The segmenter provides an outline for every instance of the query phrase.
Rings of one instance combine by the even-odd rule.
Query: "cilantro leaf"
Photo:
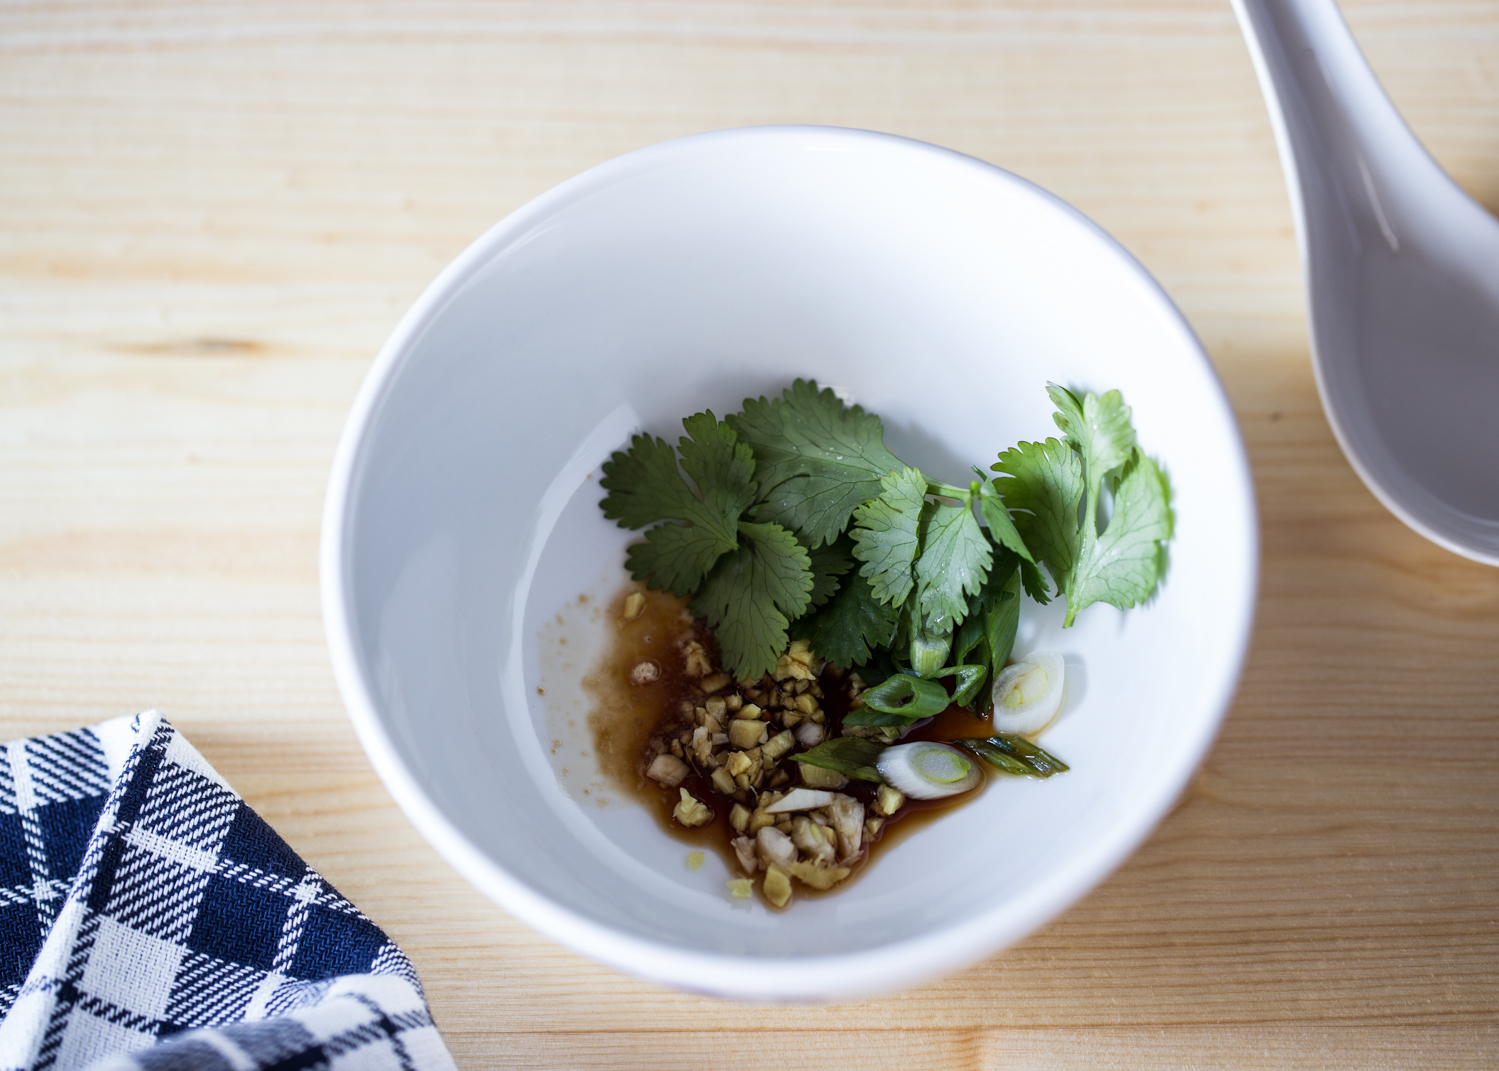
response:
[[[680,475],[676,451],[666,440],[645,435],[634,435],[628,452],[616,451],[603,466],[604,477],[599,484],[610,492],[600,503],[606,519],[617,520],[620,527],[639,529],[668,517],[680,517],[693,508],[688,500],[695,496]]]
[[[1001,455],[993,468],[1002,474],[994,483],[1014,513],[1016,529],[1044,563],[1068,604],[1064,627],[1072,625],[1078,611],[1099,600],[1126,609],[1149,597],[1165,571],[1167,543],[1173,530],[1169,483],[1157,464],[1138,449],[1129,411],[1118,391],[1081,396],[1051,383],[1047,388],[1058,409],[1055,419],[1067,442],[1023,443]],[[1101,534],[1098,523],[1099,498],[1105,485],[1114,492],[1114,512]],[[1021,562],[1021,579],[1032,595],[1040,576],[1031,576]]]
[[[842,576],[836,591],[824,606],[792,623],[791,632],[792,637],[806,639],[814,652],[841,669],[847,670],[868,663],[876,648],[888,647],[893,639],[899,619],[899,607],[880,603],[875,597],[867,580],[855,571]]]
[[[799,379],[777,399],[746,399],[742,412],[726,418],[742,440],[752,448],[764,499],[755,509],[755,519],[780,524],[796,532],[811,549],[833,541],[846,527],[855,507],[879,494],[881,477],[904,466],[884,445],[881,419],[857,406],[845,407],[830,388],[819,390],[813,381]]]
[[[772,670],[788,643],[788,621],[804,613],[809,604],[813,581],[808,554],[791,533],[778,525],[740,522],[738,549],[723,556],[708,574],[689,608],[714,628],[724,667],[739,680],[757,679]]]
[[[726,547],[718,533],[705,526],[665,523],[649,529],[644,542],[633,544],[627,548],[626,566],[634,579],[646,582],[650,588],[667,590],[679,597],[688,596],[696,590],[709,570],[726,550],[733,550],[738,541]]]
[[[601,504],[606,518],[618,520],[620,526],[637,529],[659,520],[673,519],[707,525],[731,543],[741,514],[752,503],[757,489],[753,476],[755,465],[750,447],[738,441],[731,427],[708,411],[686,418],[683,423],[688,435],[679,440],[683,468],[696,485],[689,485],[678,469],[675,451],[663,439],[634,435],[629,452],[615,452],[605,466],[601,486],[610,491]]]
[[[814,581],[809,604],[814,608],[824,605],[839,588],[841,577],[852,569],[854,562],[852,555],[853,540],[845,534],[833,542],[808,552]]]
[[[1064,627],[1072,623],[1078,611],[1096,601],[1104,601],[1123,609],[1142,601],[1154,590],[1164,567],[1165,543],[1172,533],[1169,486],[1156,464],[1137,450],[1130,410],[1117,390],[1098,396],[1090,392],[1082,396],[1051,383],[1047,391],[1059,410],[1053,418],[1082,462],[1084,473],[1084,506],[1077,559],[1065,585],[1068,605]],[[1097,529],[1100,492],[1106,481],[1115,494],[1115,509],[1102,535]]]
[[[746,541],[753,552],[762,578],[763,590],[789,618],[799,617],[808,609],[814,581],[811,572],[809,555],[790,532],[778,525],[741,522],[739,528],[742,543]]]
[[[1165,542],[1171,538],[1174,520],[1170,505],[1170,485],[1164,473],[1155,462],[1136,448],[1118,479],[1114,492],[1114,510],[1102,535],[1095,535],[1085,527],[1083,543],[1073,582],[1069,586],[1066,625],[1070,625],[1079,610],[1098,600],[1125,610],[1148,598],[1164,571]]]
[[[946,634],[966,615],[969,596],[978,594],[992,565],[993,557],[990,545],[970,506],[966,503],[958,506],[937,505],[927,523],[923,550],[915,566],[919,594],[918,605],[925,619],[924,629],[929,633]]]
[[[1031,562],[1021,561],[1020,566],[1020,576],[1025,592],[1040,605],[1047,605],[1051,600],[1051,593],[1039,567]]]
[[[983,479],[978,485],[980,511],[989,529],[990,537],[998,544],[1012,551],[1028,562],[1035,563],[1032,553],[1026,546],[995,484]]]
[[[864,563],[858,572],[868,580],[877,600],[898,607],[909,595],[915,583],[912,566],[920,549],[920,528],[926,506],[927,478],[918,470],[908,467],[882,476],[880,495],[854,510],[853,556]]]
[[[706,411],[684,419],[687,434],[680,440],[681,468],[672,446],[662,439],[636,434],[628,451],[615,452],[605,464],[601,486],[609,492],[601,503],[605,516],[623,527],[638,528],[660,521],[671,521],[647,532],[647,543],[631,546],[626,562],[633,576],[655,588],[666,588],[680,597],[694,592],[719,556],[737,547],[739,518],[756,497],[753,454],[748,446],[738,442],[733,430]]]
[[[1135,433],[1131,423],[1131,411],[1117,390],[1106,392],[1101,398],[1089,391],[1081,400],[1074,393],[1054,383],[1048,383],[1048,393],[1059,410],[1053,416],[1065,439],[1080,455],[1085,471],[1091,511],[1100,484],[1105,475],[1122,466],[1128,461],[1135,446]]]
[[[1012,511],[1012,518],[1023,540],[1045,564],[1060,592],[1066,590],[1078,553],[1079,541],[1078,516],[1084,490],[1082,463],[1074,449],[1054,438],[1049,438],[1043,443],[1022,442],[1001,454],[993,469],[1001,473],[994,485]],[[1041,579],[1037,573],[1028,578],[1022,570],[1028,593],[1035,597],[1033,585]]]

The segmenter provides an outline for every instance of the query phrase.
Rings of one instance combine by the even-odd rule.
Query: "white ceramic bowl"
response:
[[[628,972],[686,989],[760,1000],[838,999],[888,990],[969,963],[1026,934],[1076,900],[1139,844],[1187,782],[1230,702],[1250,632],[1256,581],[1256,525],[1250,477],[1233,416],[1208,359],[1168,297],[1122,248],[1072,208],[1016,176],[956,153],[893,137],[827,128],[758,128],[689,137],[627,155],[568,181],[495,226],[443,272],[401,322],[364,383],[342,438],[329,487],[322,542],[322,598],[334,669],[360,738],[393,797],[445,859],[507,910],[576,951]],[[708,406],[721,415],[800,376],[839,388],[884,418],[888,445],[902,458],[952,482],[1015,442],[1054,434],[1045,381],[1125,393],[1144,447],[1164,462],[1176,491],[1177,532],[1164,589],[1150,605],[1124,613],[1096,604],[1063,632],[1058,611],[1027,605],[1018,650],[1060,648],[1070,664],[1066,712],[1043,740],[1073,771],[1044,782],[997,778],[981,798],[885,853],[848,889],[777,914],[725,897],[726,869],[716,858],[690,872],[682,845],[593,780],[578,683],[603,626],[588,608],[623,583],[623,547],[635,536],[602,520],[596,467],[638,427],[676,439],[682,417]]]

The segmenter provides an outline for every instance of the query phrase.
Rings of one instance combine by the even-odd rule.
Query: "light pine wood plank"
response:
[[[1392,520],[1354,478],[1323,420],[1309,369],[1294,239],[1268,122],[1228,5],[1216,2],[884,3],[198,3],[12,2],[0,6],[0,675],[0,723],[7,736],[54,730],[158,705],[296,848],[395,936],[415,959],[454,1051],[466,1066],[1483,1067],[1499,1061],[1499,934],[1499,574],[1438,551]],[[488,225],[554,183],[607,158],[681,133],[788,120],[864,126],[936,141],[1014,169],[1076,203],[1124,241],[1168,287],[1207,344],[1234,401],[1256,473],[1264,552],[1261,610],[1242,690],[1215,748],[1187,794],[1143,849],[1083,902],[1010,951],[899,996],[831,1008],[746,1009],[664,991],[612,973],[537,937],[459,881],[400,817],[357,747],[330,677],[316,599],[316,539],[326,472],[345,412],[372,353],[431,276]],[[1489,207],[1499,206],[1499,8],[1489,2],[1358,2],[1345,10],[1393,97],[1436,156]]]
[[[642,1049],[655,1050],[655,1066],[667,1071],[695,1069],[731,1051],[737,1067],[796,1070],[826,1067],[834,1060],[873,1071],[910,1069],[940,1071],[1104,1071],[1145,1066],[1170,1071],[1252,1068],[1270,1071],[1406,1068],[1416,1059],[1426,1068],[1474,1067],[1494,1050],[1492,1027],[1408,1032],[1339,1028],[1316,1034],[1293,1029],[1249,1027],[1222,1031],[1170,1028],[1057,1031],[1040,1030],[966,1031],[829,1030],[813,1033],[751,1030],[673,1034],[599,1032],[572,1038],[553,1033],[503,1034],[491,1036],[483,1057],[486,1067],[519,1068],[562,1065],[579,1068],[613,1068],[636,1057]]]

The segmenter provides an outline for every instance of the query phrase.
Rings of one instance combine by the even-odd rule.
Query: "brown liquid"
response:
[[[664,718],[674,718],[682,699],[697,696],[693,681],[686,676],[682,642],[699,635],[700,627],[687,611],[685,601],[632,584],[617,594],[606,609],[614,630],[613,640],[602,662],[583,679],[584,688],[595,701],[588,720],[600,769],[623,793],[654,803],[660,786],[644,779],[642,758]],[[644,660],[657,665],[661,675],[654,681],[638,685],[631,678],[631,671]],[[629,595],[638,591],[646,595],[645,610],[633,621],[624,620],[624,604]]]
[[[991,736],[995,732],[991,719],[976,714],[964,707],[949,705],[942,713],[908,733],[902,740],[907,741],[935,741],[942,742]]]
[[[684,827],[671,817],[680,796],[678,788],[668,788],[644,777],[644,769],[657,750],[652,741],[680,729],[680,704],[687,699],[700,701],[695,678],[688,677],[681,647],[686,640],[697,638],[717,660],[711,631],[689,614],[685,601],[632,583],[614,597],[607,611],[615,627],[614,641],[601,663],[583,682],[596,704],[588,720],[601,769],[622,792],[643,801],[666,833],[693,847],[714,849],[735,876],[742,876],[731,842],[740,835],[728,821],[735,801],[723,796],[694,765],[680,786],[713,811],[713,821],[695,828]],[[825,893],[797,883],[796,897],[818,897],[848,887],[875,856],[954,809],[980,796],[987,782],[982,763],[977,763],[983,780],[970,792],[935,800],[907,799],[872,839],[866,834],[862,855],[848,864],[854,873]],[[993,724],[962,707],[950,706],[944,712],[906,735],[905,740],[945,741],[993,734]],[[828,737],[838,736],[848,707],[846,681],[830,667],[819,676]],[[871,817],[878,785],[852,780],[840,791],[861,801]],[[631,680],[632,669],[647,659],[662,671],[656,680],[640,685]],[[624,619],[625,600],[636,591],[646,596],[644,612],[632,622]],[[779,768],[796,770],[788,754]],[[791,754],[807,750],[798,744]]]

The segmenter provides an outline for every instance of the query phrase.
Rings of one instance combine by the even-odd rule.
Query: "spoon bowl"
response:
[[[1324,407],[1347,458],[1372,492],[1407,525],[1438,544],[1479,562],[1499,564],[1499,223],[1444,172],[1406,126],[1371,71],[1332,0],[1234,0],[1266,96],[1286,174],[1307,281],[1314,366]]]

